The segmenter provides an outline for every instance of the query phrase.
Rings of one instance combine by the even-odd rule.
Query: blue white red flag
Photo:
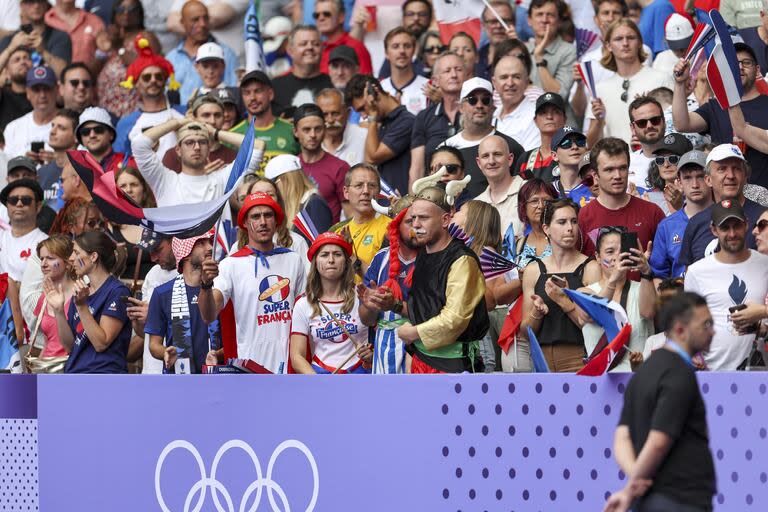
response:
[[[384,198],[389,198],[400,197],[400,194],[390,185],[382,178],[380,178],[380,196]]]
[[[142,208],[137,205],[121,190],[115,184],[114,172],[105,172],[94,158],[86,151],[67,151],[67,155],[75,170],[88,189],[96,205],[107,219],[115,223],[141,226],[158,233],[184,238],[202,235],[211,229],[219,218],[231,195],[240,181],[252,157],[255,138],[253,125],[251,125],[233,163],[224,194],[219,198],[205,202],[153,208]]]
[[[579,63],[577,68],[584,84],[585,84],[591,97],[596,98],[596,93],[594,77],[591,61],[587,61],[582,63]]]
[[[598,376],[602,375],[613,367],[622,360],[626,352],[626,346],[629,341],[631,334],[631,324],[626,324],[619,332],[612,342],[606,346],[603,350],[591,357],[582,369],[577,372],[577,375],[588,376]]]
[[[310,216],[306,210],[298,212],[293,221],[294,225],[304,237],[308,239],[311,244],[318,237],[318,231],[311,219]]]
[[[628,318],[626,312],[623,307],[619,304],[606,298],[600,297],[565,288],[563,290],[570,299],[594,320],[605,332],[608,339],[613,340],[624,325],[628,323]]]
[[[530,348],[530,353],[535,373],[548,373],[550,371],[542,350],[534,332],[529,325],[527,329]]]
[[[714,27],[710,24],[706,23],[698,23],[696,26],[690,42],[685,56],[685,60],[690,60],[709,42],[715,37]]]
[[[251,0],[248,9],[245,14],[244,22],[245,48],[245,73],[256,70],[266,71],[266,64],[263,49],[263,41],[261,35],[258,15],[260,0]]]
[[[716,34],[716,43],[709,57],[707,64],[707,77],[711,88],[720,107],[725,110],[740,103],[743,92],[738,61],[735,48],[727,25],[718,11],[712,9],[709,14]]]

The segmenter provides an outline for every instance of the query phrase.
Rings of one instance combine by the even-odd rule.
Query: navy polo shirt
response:
[[[123,326],[117,336],[105,351],[97,352],[91,343],[83,327],[80,317],[73,299],[70,303],[67,315],[67,322],[75,339],[72,350],[65,367],[65,373],[127,373],[127,364],[126,360],[131,334],[131,326],[122,297],[130,295],[129,288],[113,276],[109,276],[99,289],[86,300],[95,320],[99,322],[103,314],[123,321]]]
[[[382,178],[402,194],[408,193],[410,162],[411,164],[410,151],[411,143],[410,136],[414,126],[415,116],[401,105],[384,117],[379,128],[379,141],[387,146],[395,153],[395,157],[380,164],[378,168]]]
[[[425,149],[425,169],[429,169],[429,164],[434,150],[446,140],[460,131],[460,115],[457,111],[456,118],[452,124],[445,113],[442,102],[428,106],[428,108],[418,113],[415,119],[411,136],[410,149],[423,146]]]

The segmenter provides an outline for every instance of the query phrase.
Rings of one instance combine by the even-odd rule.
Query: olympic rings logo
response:
[[[205,464],[198,450],[190,442],[183,440],[176,440],[169,443],[163,450],[158,458],[155,471],[155,490],[158,503],[163,512],[171,512],[164,501],[160,484],[160,474],[166,457],[174,450],[181,449],[188,451],[196,460],[201,478],[191,488],[186,496],[183,512],[200,512],[205,501],[208,487],[211,487],[211,495],[217,512],[235,512],[234,502],[226,487],[216,477],[218,466],[224,454],[231,449],[238,448],[251,457],[257,478],[246,488],[237,511],[244,512],[246,505],[255,492],[254,503],[246,512],[255,512],[258,508],[265,488],[273,512],[289,512],[291,509],[285,491],[271,478],[276,460],[283,451],[293,448],[303,453],[309,462],[313,476],[313,489],[311,499],[305,511],[310,512],[314,510],[319,492],[319,476],[316,461],[307,446],[298,440],[287,440],[278,445],[272,454],[267,465],[266,476],[263,475],[259,460],[251,446],[242,440],[230,440],[221,446],[215,456],[210,471],[210,476],[206,476]],[[275,500],[275,493],[279,498],[283,509],[279,508]],[[189,508],[196,494],[198,498],[193,508]],[[226,507],[219,501],[220,494],[224,499]]]

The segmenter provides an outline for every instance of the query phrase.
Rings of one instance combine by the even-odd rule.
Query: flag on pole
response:
[[[10,299],[6,298],[0,307],[0,369],[9,370],[13,373],[21,373],[21,365],[20,356],[18,350],[18,341],[16,340],[15,329],[10,303]]]
[[[527,329],[530,348],[530,353],[535,373],[546,373],[550,372],[549,368],[539,343],[531,327],[529,325]]]
[[[716,43],[707,62],[707,78],[717,101],[721,108],[725,110],[740,103],[743,92],[738,61],[735,48],[727,25],[718,11],[712,9],[709,14],[716,34]]]
[[[708,43],[714,38],[715,34],[713,26],[707,23],[698,23],[696,26],[687,50],[685,56],[685,60],[690,60]]]
[[[631,324],[625,324],[622,328],[612,342],[596,355],[590,358],[583,368],[577,372],[577,375],[588,376],[600,376],[615,366],[615,363],[621,361],[626,352],[626,347],[631,335]]]
[[[263,49],[263,42],[260,30],[258,13],[260,4],[260,0],[250,0],[249,6],[245,14],[244,22],[245,48],[245,69],[246,73],[256,70],[266,71],[266,64]]]
[[[582,63],[577,64],[577,68],[584,84],[585,84],[591,97],[593,98],[597,98],[593,71],[592,66],[592,61],[587,61]]]
[[[94,158],[86,151],[67,151],[67,155],[75,170],[88,189],[95,203],[105,217],[113,223],[141,226],[153,231],[181,238],[188,238],[206,233],[213,227],[242,177],[253,155],[253,150],[255,139],[253,123],[251,124],[231,168],[224,194],[219,198],[204,202],[152,208],[142,208],[137,205],[121,190],[116,186],[114,172],[105,172]]]
[[[444,44],[448,44],[451,36],[457,32],[463,31],[472,36],[476,44],[479,44],[481,33],[481,22],[480,17],[485,7],[483,0],[446,0],[446,1],[433,2],[435,18],[437,22],[440,35]]]
[[[314,242],[318,235],[318,231],[311,219],[307,210],[302,210],[294,217],[293,224],[299,231],[310,243]]]
[[[504,321],[499,335],[498,342],[499,345],[506,355],[508,354],[511,346],[514,342],[522,320],[522,298],[518,298],[510,309],[508,314]]]

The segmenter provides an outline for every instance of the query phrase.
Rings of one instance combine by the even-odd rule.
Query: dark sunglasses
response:
[[[656,165],[659,166],[665,165],[665,162],[671,165],[677,165],[680,159],[679,155],[668,155],[666,156],[656,156],[654,160]]]
[[[314,12],[312,15],[313,19],[317,20],[318,19],[322,17],[324,17],[328,18],[332,16],[332,13],[328,11],[322,11],[318,12]]]
[[[96,135],[101,135],[105,133],[107,129],[105,126],[97,125],[98,126],[85,127],[80,129],[80,137],[86,137],[93,133],[98,134]]]
[[[443,46],[430,46],[424,48],[424,52],[427,53],[434,54],[438,54],[442,53],[445,49],[445,47]]]
[[[78,79],[70,79],[72,80],[68,80],[69,84],[73,87],[78,88],[82,83],[83,87],[88,88],[92,87],[93,83],[90,79],[86,79],[82,80]]]
[[[761,220],[757,222],[755,226],[759,233],[762,233],[768,225],[768,219],[761,219]]]
[[[581,183],[585,186],[589,188],[593,186],[594,184],[594,176],[590,173],[582,178]]]
[[[629,79],[625,79],[622,83],[622,88],[624,92],[622,93],[621,98],[620,96],[621,101],[626,103],[628,99],[628,93],[629,83],[630,85]]]
[[[161,72],[157,72],[153,73],[148,73],[140,75],[140,78],[143,82],[148,83],[152,81],[152,79],[156,80],[156,81],[164,83],[166,80],[165,74]]]
[[[24,206],[30,206],[35,198],[28,196],[9,196],[7,200],[7,205],[17,205],[20,203]]]
[[[484,96],[481,98],[474,96],[469,96],[464,100],[471,106],[476,106],[478,102],[482,102],[483,105],[488,106],[491,104],[492,98],[489,96]]]
[[[123,5],[119,5],[114,8],[115,13],[121,14],[130,13],[138,10],[140,6],[136,5],[127,6]]]
[[[655,116],[645,119],[637,119],[632,123],[639,128],[644,129],[649,123],[654,126],[659,126],[663,120],[663,116]]]
[[[586,138],[578,137],[572,138],[567,138],[561,141],[558,145],[559,148],[564,149],[569,149],[575,144],[577,147],[582,148],[586,147],[587,142]]]
[[[446,169],[447,173],[452,174],[456,174],[462,170],[461,166],[457,164],[436,164],[432,169],[432,175],[438,171],[443,167],[447,168]]]

